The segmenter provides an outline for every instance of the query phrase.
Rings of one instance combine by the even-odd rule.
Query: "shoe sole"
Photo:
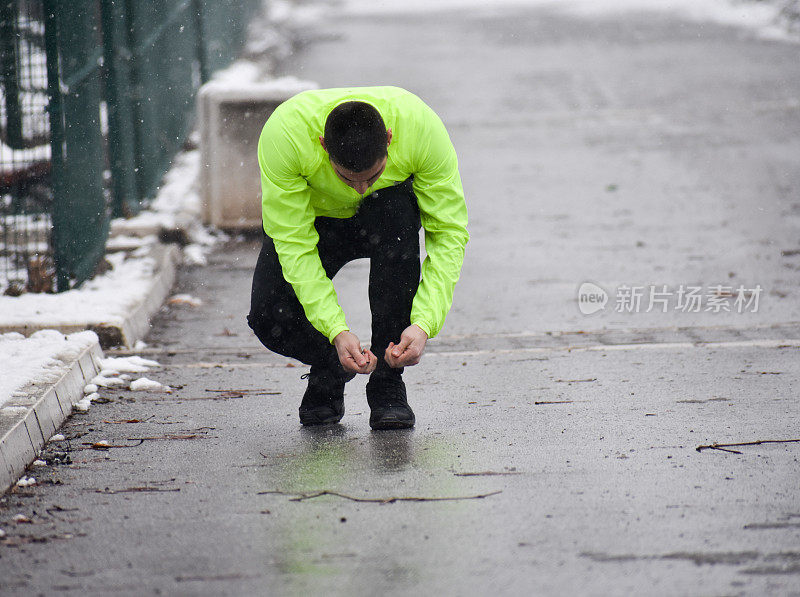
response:
[[[378,421],[374,422],[370,421],[370,427],[374,430],[384,430],[405,429],[414,427],[415,423],[415,420],[408,421],[391,420],[387,421]]]
[[[339,416],[334,416],[323,419],[320,419],[316,417],[300,417],[300,421],[303,426],[315,426],[333,424],[340,422],[344,415]]]

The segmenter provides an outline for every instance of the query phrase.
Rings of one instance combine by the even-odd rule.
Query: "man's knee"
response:
[[[263,312],[258,312],[253,309],[247,316],[247,322],[249,326],[260,340],[264,343],[272,336],[271,331],[273,324],[273,322],[264,316]]]
[[[273,351],[282,353],[292,336],[292,327],[288,319],[283,319],[274,317],[271,309],[266,309],[262,310],[251,310],[247,317],[247,321],[249,326],[264,346]]]

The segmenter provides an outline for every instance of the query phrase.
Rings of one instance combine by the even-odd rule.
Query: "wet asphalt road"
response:
[[[361,377],[348,385],[343,424],[323,429],[301,429],[297,417],[303,367],[262,350],[244,322],[258,243],[242,240],[218,249],[207,268],[183,268],[176,289],[203,299],[202,307],[172,306],[158,317],[145,354],[164,365],[148,376],[175,387],[172,393],[105,391],[108,402],[71,418],[45,456],[65,452],[72,462],[36,470],[41,485],[10,492],[0,504],[2,594],[388,594],[800,595],[800,444],[784,443],[733,448],[742,454],[696,448],[710,443],[799,438],[800,287],[800,143],[798,45],[758,40],[743,31],[649,15],[592,20],[540,11],[408,16],[372,21],[347,17],[307,31],[308,43],[283,69],[323,85],[394,83],[416,91],[441,113],[458,149],[470,207],[472,242],[447,327],[406,379],[419,424],[412,431],[371,433]],[[759,313],[599,313],[587,318],[576,309],[575,292],[586,279],[612,290],[617,284],[761,284],[765,289]],[[334,280],[354,331],[367,339],[366,262],[354,262]],[[100,452],[87,446],[101,439],[119,447]],[[17,512],[31,517],[32,525],[10,522]],[[374,503],[404,497],[437,500]]]

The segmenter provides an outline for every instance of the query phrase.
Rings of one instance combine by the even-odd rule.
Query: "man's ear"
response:
[[[390,145],[392,140],[392,130],[393,129],[389,128],[387,130],[387,145]]]
[[[327,153],[327,149],[324,138],[323,136],[319,136],[319,140],[323,148]]]

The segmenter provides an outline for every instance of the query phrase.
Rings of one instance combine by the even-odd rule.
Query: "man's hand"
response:
[[[387,348],[384,357],[390,367],[397,368],[416,365],[421,359],[428,337],[425,331],[416,325],[411,325],[402,332],[400,342],[396,346],[392,341]]]
[[[334,344],[340,361],[345,370],[355,373],[368,374],[375,370],[377,364],[377,358],[370,350],[364,351],[357,336],[349,331],[341,331],[334,339]]]

